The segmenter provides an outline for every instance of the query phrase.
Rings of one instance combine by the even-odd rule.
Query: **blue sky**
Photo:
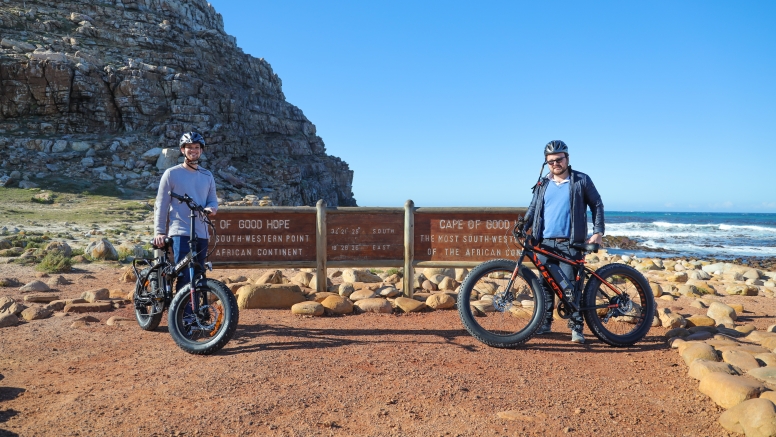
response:
[[[569,144],[571,166],[592,176],[608,210],[776,212],[776,21],[776,2],[668,1],[547,1],[287,1],[210,0],[223,16],[226,30],[246,53],[267,60],[282,80],[286,99],[303,110],[327,145],[327,153],[343,158],[354,172],[353,191],[360,206],[401,206],[410,198],[419,206],[527,206],[543,159],[543,145],[557,138]]]

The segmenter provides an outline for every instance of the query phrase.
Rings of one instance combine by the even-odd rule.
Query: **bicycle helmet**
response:
[[[547,155],[553,154],[564,153],[568,154],[568,147],[563,141],[559,140],[553,140],[548,143],[545,147],[544,154]]]
[[[186,144],[199,143],[200,147],[204,149],[205,145],[205,141],[203,137],[199,133],[195,132],[187,132],[182,135],[179,141],[179,147],[181,148],[185,146]]]

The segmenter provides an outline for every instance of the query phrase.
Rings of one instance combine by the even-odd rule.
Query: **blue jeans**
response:
[[[565,258],[573,260],[578,260],[582,258],[582,253],[578,250],[570,247],[570,241],[560,242],[550,239],[543,239],[540,245],[541,248],[557,253]],[[571,264],[562,263],[553,258],[538,253],[536,254],[542,264],[556,264],[570,281],[574,284],[576,284],[574,268]],[[540,279],[542,287],[548,299],[548,306],[546,316],[546,322],[550,323],[552,322],[554,306],[554,294],[545,280]],[[572,329],[578,328],[581,332],[582,326],[582,317],[578,312],[574,312],[569,320],[569,324]],[[581,290],[573,294],[574,302],[579,307]]]
[[[182,260],[183,260],[190,251],[189,246],[190,236],[172,236],[171,238],[173,242],[172,245],[174,257],[174,262],[176,265]],[[198,238],[196,247],[197,253],[196,262],[195,271],[201,268],[204,270],[204,264],[207,253],[208,239]],[[176,292],[184,286],[190,282],[189,270],[188,265],[178,276],[176,283]]]

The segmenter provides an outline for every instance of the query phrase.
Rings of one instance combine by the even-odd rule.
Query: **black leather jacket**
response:
[[[570,221],[571,235],[571,242],[577,244],[584,243],[587,239],[587,206],[592,211],[593,233],[604,234],[604,206],[600,196],[589,176],[583,173],[572,170],[570,166],[570,203],[571,217]],[[540,181],[534,192],[533,198],[525,216],[526,230],[533,229],[533,237],[539,241],[543,240],[542,233],[544,227],[543,206],[544,195],[550,180],[544,176]]]

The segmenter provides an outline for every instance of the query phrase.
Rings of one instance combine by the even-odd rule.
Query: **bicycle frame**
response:
[[[584,258],[577,261],[569,259],[547,250],[540,247],[535,246],[526,238],[522,243],[523,248],[519,257],[515,268],[506,289],[510,291],[514,281],[522,265],[523,260],[527,255],[539,271],[552,290],[564,304],[569,306],[573,312],[604,308],[609,309],[614,308],[618,308],[620,304],[609,304],[590,307],[580,307],[573,301],[567,299],[557,282],[550,273],[545,264],[540,261],[537,253],[547,256],[574,267],[574,272],[573,285],[574,295],[580,297],[586,278],[591,275],[597,278],[617,295],[622,294],[619,290],[595,272],[586,266]]]

